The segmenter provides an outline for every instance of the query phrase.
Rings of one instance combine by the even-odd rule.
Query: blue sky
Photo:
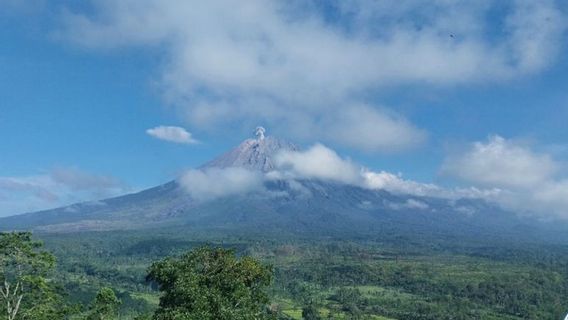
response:
[[[565,163],[568,159],[568,104],[567,5],[560,1],[461,1],[392,1],[378,2],[359,0],[347,3],[339,1],[251,1],[244,4],[230,0],[181,4],[176,1],[133,0],[84,2],[34,0],[25,5],[13,0],[0,0],[0,137],[0,216],[122,194],[166,182],[248,138],[256,125],[264,125],[270,133],[296,142],[307,148],[319,141],[342,156],[373,170],[400,173],[406,179],[448,187],[505,189],[523,198],[537,189],[549,191],[532,200],[536,206],[562,214],[568,210]],[[183,127],[198,143],[168,140],[168,133],[151,136],[146,130],[162,126]],[[514,184],[498,173],[516,177]]]

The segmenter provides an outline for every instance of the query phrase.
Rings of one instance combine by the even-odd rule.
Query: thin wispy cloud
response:
[[[0,216],[10,215],[63,206],[78,202],[102,199],[123,194],[130,191],[129,187],[119,180],[113,177],[89,173],[73,167],[58,167],[46,173],[20,177],[14,177],[0,176]]]
[[[263,190],[263,177],[261,173],[248,170],[243,168],[235,167],[221,169],[219,168],[211,168],[203,170],[190,170],[185,172],[178,180],[181,186],[196,200],[210,200],[233,195],[244,194]]]

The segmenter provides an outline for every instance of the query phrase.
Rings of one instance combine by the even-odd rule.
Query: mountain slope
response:
[[[221,168],[238,167],[265,172],[271,171],[275,169],[274,156],[281,151],[296,151],[300,149],[297,146],[291,143],[272,137],[266,137],[262,136],[262,138],[256,139],[248,139],[244,141],[237,147],[224,154],[200,167],[201,169],[212,168]]]

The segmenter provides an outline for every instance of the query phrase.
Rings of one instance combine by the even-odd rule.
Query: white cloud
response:
[[[0,216],[9,215],[46,209],[59,207],[73,203],[106,198],[123,194],[129,191],[129,188],[116,179],[111,177],[91,174],[75,168],[56,168],[45,174],[20,177],[0,177]]]
[[[221,197],[233,195],[242,194],[263,190],[263,177],[261,173],[237,167],[232,167],[223,169],[217,168],[211,168],[203,170],[190,170],[184,173],[178,180],[181,185],[194,199],[201,200],[209,200]]]
[[[297,181],[308,179],[315,179],[323,181],[328,181],[360,187],[373,190],[384,190],[397,194],[445,198],[449,199],[468,198],[483,198],[487,199],[499,192],[498,190],[486,190],[474,188],[452,189],[446,189],[433,184],[425,184],[409,180],[384,171],[374,172],[338,155],[335,151],[321,144],[317,144],[304,151],[283,151],[277,154],[274,159],[275,170],[263,174],[255,171],[250,171],[239,167],[219,168],[212,168],[201,170],[190,170],[183,174],[178,180],[187,192],[195,198],[201,200],[208,200],[226,196],[266,191],[263,186],[263,182],[278,180],[287,181],[290,188],[296,192],[308,197],[311,193]],[[419,204],[413,202],[405,204],[405,208],[418,208]]]
[[[359,167],[347,160],[342,159],[336,152],[320,144],[317,144],[305,151],[288,151],[277,154],[275,161],[275,165],[279,170],[288,174],[288,176],[304,178],[308,179],[312,178],[326,180],[330,180],[344,183],[357,185],[361,184],[362,180]]]
[[[460,157],[456,157],[464,167],[460,170],[453,165],[454,172],[467,171],[476,173],[462,176],[475,186],[447,188],[431,183],[423,183],[403,178],[402,176],[384,171],[372,171],[338,155],[335,151],[321,144],[317,144],[304,151],[284,151],[276,155],[274,161],[275,169],[265,174],[236,167],[221,169],[189,170],[178,180],[190,195],[199,200],[208,200],[233,195],[267,191],[263,185],[266,181],[282,180],[287,181],[290,188],[303,196],[310,197],[310,192],[301,184],[301,180],[312,179],[335,182],[373,190],[383,190],[395,194],[408,196],[440,198],[449,200],[468,199],[482,199],[519,213],[558,215],[568,214],[568,180],[553,180],[550,175],[533,175],[526,179],[516,179],[514,187],[504,188],[512,185],[501,178],[502,172],[491,178],[480,178],[476,175],[489,176],[496,170],[501,170],[516,177],[522,170],[533,171],[527,162],[537,167],[554,162],[550,159],[499,137],[492,137],[486,145],[480,142],[473,144],[471,150]],[[410,209],[425,210],[430,209],[428,204],[418,199],[408,199],[401,203],[390,202],[385,204],[394,210]],[[458,212],[472,214],[474,209],[467,207],[455,207]],[[491,161],[487,162],[470,159],[476,157],[490,157]],[[511,164],[511,168],[506,168],[498,159]],[[533,185],[528,185],[526,180],[538,182]],[[493,168],[486,164],[497,162]],[[557,166],[550,164],[550,169]],[[487,181],[497,182],[492,184]]]
[[[541,184],[550,179],[558,169],[558,165],[546,154],[538,154],[523,146],[518,145],[499,136],[491,136],[487,142],[475,142],[467,152],[450,158],[446,160],[442,170],[461,179],[481,185],[512,188],[525,187],[530,187]]]
[[[471,198],[483,199],[492,201],[503,192],[498,188],[479,188],[473,187],[451,188],[446,188],[430,183],[423,183],[405,179],[400,175],[396,175],[385,171],[375,172],[363,168],[362,174],[365,179],[365,186],[370,189],[376,189],[385,190],[397,194],[405,194],[419,196],[444,198],[448,199]]]
[[[508,208],[518,212],[529,213],[536,213],[544,215],[555,215],[568,217],[568,180],[563,178],[561,170],[564,166],[552,158],[549,154],[536,152],[528,146],[497,136],[492,136],[485,142],[475,142],[464,153],[448,157],[445,162],[442,171],[469,183],[480,186],[500,188],[504,190],[493,199]]]
[[[423,196],[432,196],[437,195],[443,192],[443,189],[433,184],[425,184],[403,179],[402,177],[385,171],[375,172],[367,170],[363,170],[362,173],[365,179],[366,186],[371,189],[380,189],[389,191],[394,193],[405,194],[409,194]]]
[[[554,181],[550,181],[528,192],[533,196],[528,199],[534,199],[535,204],[529,206],[529,208],[536,208],[539,212],[547,214],[551,213],[555,213],[568,218],[568,180],[564,179],[565,180]]]
[[[442,86],[507,80],[541,71],[554,60],[566,26],[565,18],[554,0],[504,2],[496,0],[468,1],[464,0],[448,1],[337,1],[330,3],[329,10],[335,10],[333,22],[311,2],[287,1],[212,1],[192,2],[152,0],[93,0],[94,9],[88,13],[66,12],[59,35],[85,47],[108,49],[126,46],[152,46],[164,51],[166,58],[160,80],[166,100],[177,106],[192,125],[207,129],[216,124],[240,123],[248,128],[259,122],[268,124],[277,131],[288,132],[298,138],[311,138],[374,151],[391,151],[413,146],[424,139],[424,134],[401,116],[369,102],[369,93],[393,86],[419,84]],[[498,8],[504,14],[497,17],[492,13]]]
[[[467,188],[455,188],[449,189],[433,184],[416,182],[385,171],[376,172],[360,166],[347,159],[343,159],[334,151],[321,144],[317,144],[304,151],[288,151],[278,154],[275,159],[276,171],[268,173],[269,179],[318,179],[343,183],[373,190],[384,190],[396,194],[452,199],[467,198],[477,198],[489,200],[495,200],[503,191],[497,188],[483,189],[473,187]]]
[[[193,144],[199,142],[193,138],[191,133],[183,128],[174,126],[157,126],[157,127],[145,130],[147,134],[156,138],[159,139],[171,142],[185,144]]]

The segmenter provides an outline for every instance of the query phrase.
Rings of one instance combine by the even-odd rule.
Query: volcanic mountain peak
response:
[[[450,200],[391,193],[384,190],[371,190],[352,185],[305,179],[280,181],[266,179],[258,192],[230,193],[221,197],[197,201],[190,192],[175,181],[137,193],[100,201],[96,205],[85,203],[45,211],[0,218],[0,230],[36,230],[45,232],[103,231],[108,230],[143,229],[186,226],[194,230],[230,230],[240,232],[263,230],[309,234],[332,235],[401,235],[420,235],[439,234],[445,237],[466,237],[477,238],[491,235],[510,236],[515,240],[541,237],[553,241],[566,230],[565,224],[548,225],[526,218],[521,218],[500,208],[475,199]],[[266,135],[264,128],[257,128],[254,138],[243,141],[239,146],[204,165],[200,169],[238,167],[265,172],[276,169],[275,157],[279,152],[298,151],[294,144]],[[241,180],[218,175],[194,175],[201,180],[190,181],[202,189],[217,192],[223,188],[218,183],[227,183],[240,186]]]
[[[300,149],[297,146],[289,142],[270,136],[264,136],[265,131],[263,127],[258,127],[255,132],[256,138],[243,141],[240,145],[205,164],[199,169],[216,168],[239,167],[267,172],[275,169],[274,157],[281,151],[296,151]]]

